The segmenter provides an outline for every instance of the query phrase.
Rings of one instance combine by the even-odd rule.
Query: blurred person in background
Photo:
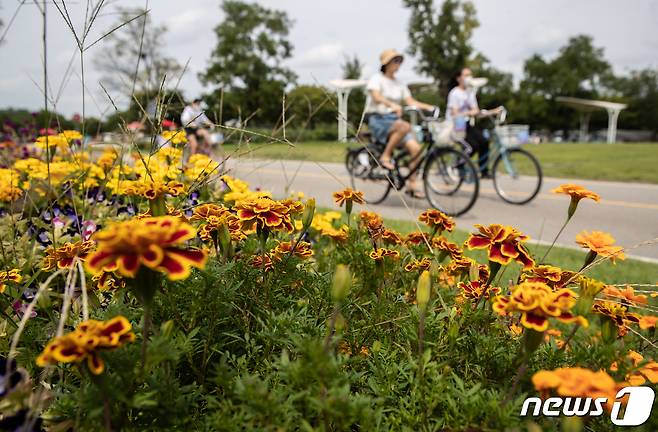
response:
[[[201,99],[195,99],[191,104],[186,105],[181,115],[181,123],[185,130],[190,148],[190,153],[193,154],[197,153],[199,144],[199,140],[203,140],[206,145],[210,145],[211,139],[209,131],[214,125],[208,118],[201,107]]]

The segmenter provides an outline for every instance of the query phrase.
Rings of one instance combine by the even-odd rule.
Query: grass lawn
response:
[[[638,283],[645,284],[658,284],[658,264],[650,263],[629,259],[614,264],[608,261],[604,261],[587,271],[586,275],[610,284]],[[581,268],[587,254],[578,250],[566,248],[554,247],[550,252],[545,262],[565,269],[575,271]],[[411,221],[385,219],[386,226],[404,234],[417,230],[416,224]],[[531,241],[526,244],[532,255],[541,258],[549,246],[537,245]],[[462,245],[469,233],[465,231],[457,230],[447,235],[451,240]],[[474,257],[481,263],[487,260],[484,251],[467,251],[467,255]],[[508,272],[504,277],[517,278],[519,267],[514,264],[509,266]],[[658,292],[658,287],[653,288]]]
[[[546,176],[571,178],[652,183],[658,184],[658,144],[645,143],[631,144],[579,144],[575,143],[559,144],[548,143],[537,145],[527,145],[523,147],[536,155],[540,162]],[[357,144],[333,142],[305,142],[296,144],[295,147],[282,144],[254,144],[249,147],[245,145],[238,149],[237,145],[227,144],[225,149],[230,152],[236,151],[239,155],[247,153],[257,158],[270,159],[282,159],[311,160],[326,162],[343,162],[346,148]]]

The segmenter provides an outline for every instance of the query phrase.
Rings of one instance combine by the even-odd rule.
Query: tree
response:
[[[468,62],[468,66],[472,69],[473,75],[477,77],[483,77],[488,79],[487,84],[478,91],[478,99],[479,105],[483,108],[492,108],[497,106],[504,105],[510,108],[514,105],[514,85],[513,74],[502,71],[492,66],[487,58],[481,54],[477,54],[472,60]]]
[[[282,98],[286,86],[294,82],[296,78],[294,73],[281,64],[291,56],[293,47],[288,38],[292,22],[284,11],[271,10],[259,5],[236,0],[228,0],[221,3],[225,18],[215,29],[217,44],[211,55],[207,70],[199,76],[204,84],[214,84],[218,89],[207,99],[217,107],[219,103],[219,95],[222,89],[231,94],[232,100],[239,106],[228,109],[240,111],[243,118],[253,115],[262,122],[275,123],[281,114]]]
[[[342,71],[342,75],[344,79],[360,79],[364,65],[360,60],[357,55],[351,57],[345,56],[344,62],[341,66]]]
[[[566,45],[561,48],[557,56],[552,60],[547,60],[536,54],[530,57],[524,64],[524,76],[520,84],[519,95],[520,102],[518,117],[537,127],[547,128],[552,130],[576,127],[578,119],[571,110],[556,102],[555,97],[560,96],[568,96],[586,98],[598,98],[605,89],[602,83],[611,73],[610,64],[605,60],[603,48],[594,47],[592,37],[585,35],[579,35],[569,39]],[[595,124],[603,120],[603,114],[597,113],[592,119]]]
[[[466,65],[473,52],[470,40],[474,30],[479,24],[476,18],[475,8],[470,1],[450,0],[445,0],[442,4],[440,13],[436,13],[432,0],[404,0],[404,5],[412,11],[408,29],[410,44],[409,53],[418,56],[417,71],[432,77],[440,87],[439,91],[444,102],[447,97],[449,80],[458,70]]]
[[[166,56],[163,43],[166,27],[153,25],[150,14],[140,9],[133,9],[119,8],[119,20],[115,26],[127,23],[104,39],[105,48],[94,57],[94,64],[103,74],[101,82],[109,88],[131,97],[136,93],[155,96],[159,89],[165,76],[170,83],[181,72],[182,68],[176,60]]]
[[[658,138],[658,69],[645,69],[631,72],[629,76],[621,77],[612,77],[609,81],[609,86],[612,92],[610,96],[614,97],[621,102],[629,104],[620,117],[620,126],[629,129],[635,129],[650,130],[652,133],[652,141]]]

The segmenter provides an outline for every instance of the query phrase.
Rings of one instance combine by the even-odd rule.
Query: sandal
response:
[[[425,199],[426,195],[422,192],[416,189],[413,189],[409,188],[405,190],[405,194],[412,198],[419,199]]]
[[[395,169],[395,165],[393,163],[391,159],[379,159],[379,162],[382,167],[388,170],[393,170]]]

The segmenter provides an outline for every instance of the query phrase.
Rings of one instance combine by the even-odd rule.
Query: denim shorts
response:
[[[394,113],[382,114],[374,113],[369,116],[368,125],[371,132],[377,142],[384,144],[388,142],[388,139],[393,123],[400,118]],[[400,142],[400,144],[405,144],[408,140],[413,139],[413,135],[409,133],[404,136]]]

